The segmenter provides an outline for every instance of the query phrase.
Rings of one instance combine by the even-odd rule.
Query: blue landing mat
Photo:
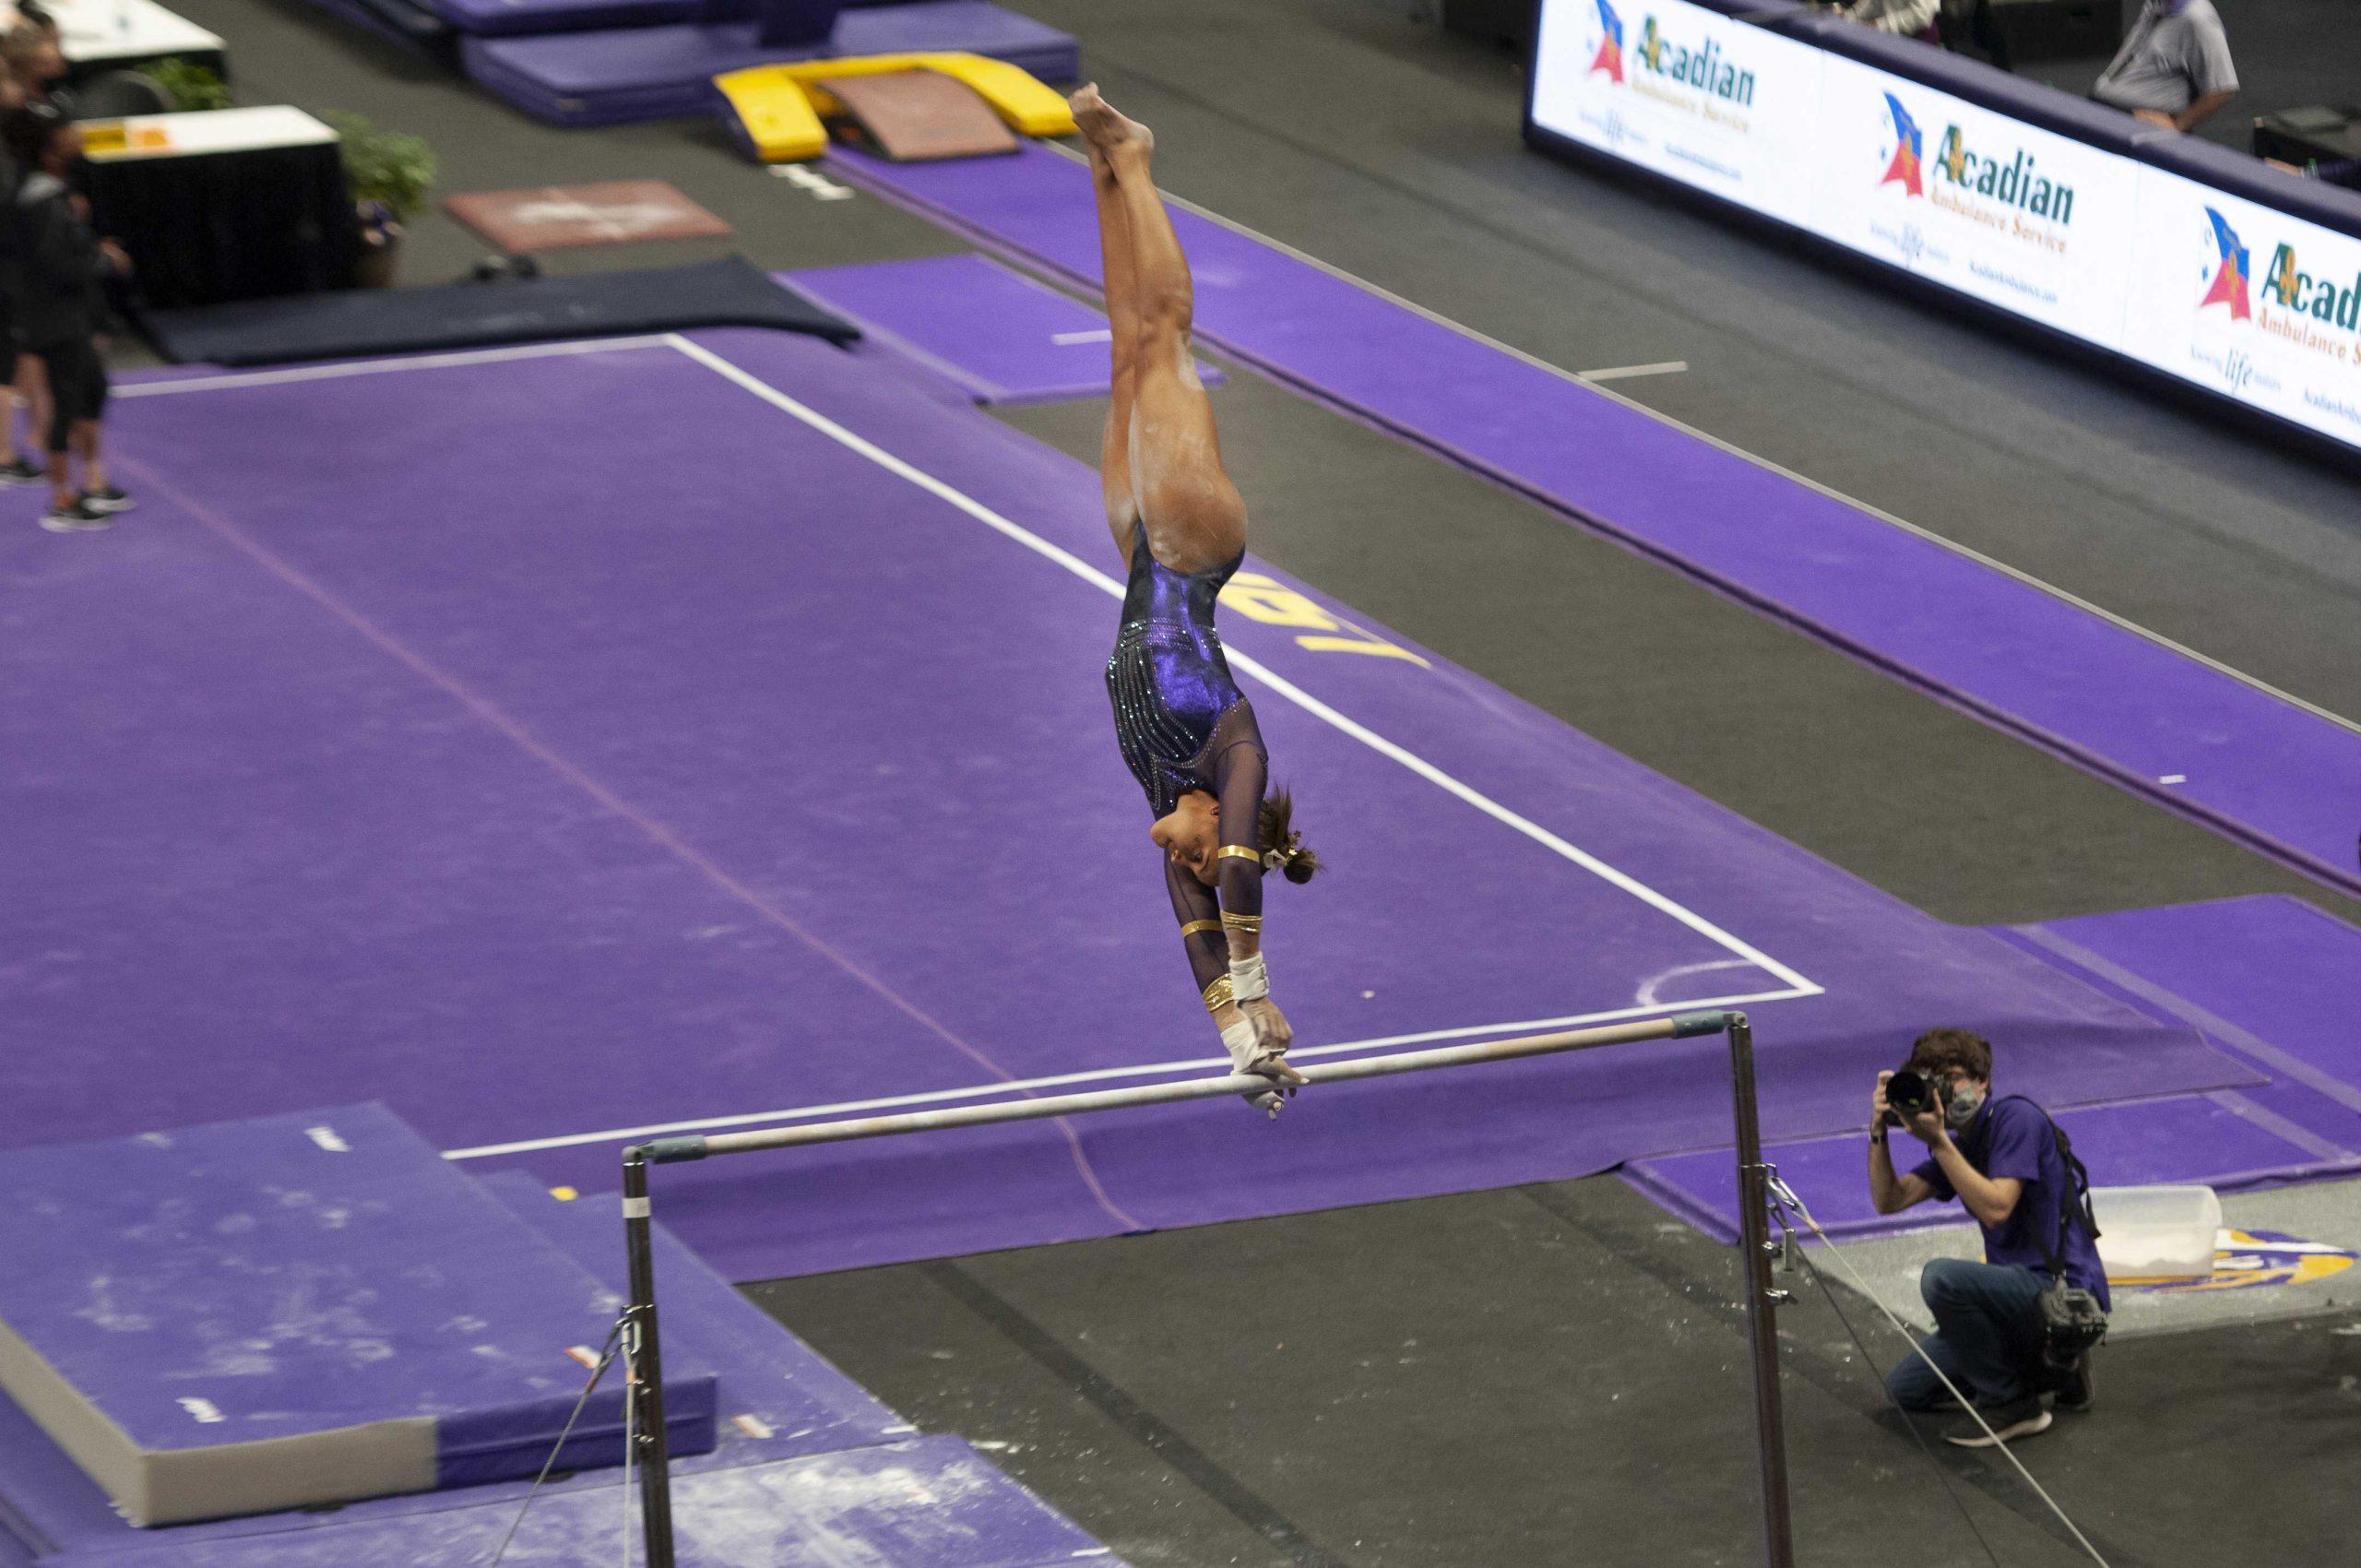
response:
[[[531,1475],[548,1458],[586,1378],[572,1351],[603,1343],[620,1301],[379,1106],[350,1106],[0,1155],[0,1184],[14,1200],[0,1209],[0,1320],[6,1331],[0,1382],[138,1524],[197,1519]],[[713,1447],[715,1379],[690,1353],[667,1372],[668,1425],[686,1453]],[[560,1457],[567,1469],[621,1463],[622,1392],[612,1386],[591,1399]]]
[[[914,1429],[761,1312],[658,1225],[654,1232],[668,1360],[711,1365],[717,1372],[718,1421],[713,1452],[677,1460],[676,1473],[683,1475],[907,1441]],[[92,1481],[11,1402],[0,1397],[0,1568],[63,1551],[98,1552],[142,1542],[242,1538],[400,1518],[459,1507],[515,1506],[530,1488],[522,1479],[453,1491],[379,1498],[336,1509],[252,1515],[145,1531],[128,1525]],[[529,1178],[509,1171],[481,1184],[611,1288],[621,1284],[620,1219],[612,1197],[561,1204]],[[552,1480],[555,1491],[610,1490],[617,1483],[612,1471],[592,1469]]]
[[[667,1358],[672,1346],[684,1345],[719,1372],[719,1419],[727,1431],[758,1438],[767,1457],[784,1457],[870,1446],[909,1435],[914,1428],[780,1325],[659,1226],[655,1229],[658,1298]],[[520,1171],[492,1173],[481,1183],[528,1222],[563,1247],[586,1269],[618,1291],[627,1289],[622,1218],[613,1194],[559,1202],[542,1184]]]
[[[1076,1562],[1121,1565],[1106,1549],[996,1470],[957,1438],[930,1437],[905,1443],[677,1477],[673,1501],[680,1568],[1072,1568]],[[269,1536],[167,1541],[68,1552],[49,1560],[59,1568],[483,1568],[517,1514],[512,1502]],[[537,1568],[594,1568],[619,1561],[626,1522],[624,1492],[608,1485],[537,1499],[508,1550],[506,1561]]]
[[[421,0],[425,6],[451,27],[472,35],[529,34],[689,23],[704,9],[704,0]],[[846,0],[847,7],[904,3],[908,0]]]
[[[1109,330],[1105,317],[1063,294],[983,256],[969,254],[781,273],[789,284],[860,325],[872,345],[888,347],[983,404],[1015,404],[1107,396],[1110,380]],[[1220,384],[1219,372],[1199,361],[1198,376],[1207,386]]]
[[[842,13],[829,43],[798,49],[761,45],[755,23],[620,28],[509,37],[467,37],[462,43],[462,64],[470,79],[529,113],[563,125],[594,125],[723,112],[724,102],[710,83],[716,75],[764,64],[895,53],[966,52],[1002,59],[1050,82],[1071,81],[1079,70],[1078,46],[1072,36],[979,0],[914,0]]]

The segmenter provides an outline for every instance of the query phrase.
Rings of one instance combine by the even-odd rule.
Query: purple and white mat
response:
[[[1121,591],[1094,474],[867,354],[775,334],[717,334],[146,382],[121,389],[115,443],[143,510],[104,537],[4,536],[9,633],[0,645],[0,814],[39,826],[0,866],[0,1001],[25,1040],[0,1142],[99,1135],[322,1102],[379,1098],[474,1170],[509,1165],[590,1192],[610,1186],[626,1136],[1207,1071],[1218,1054],[1175,942],[1145,808],[1112,744],[1100,675]],[[1226,636],[1327,875],[1271,898],[1273,972],[1306,1053],[1354,1052],[1716,1004],[1755,1015],[1767,1130],[1792,1138],[1853,1126],[1867,1075],[1930,1022],[1961,1022],[2009,1041],[2020,1083],[2058,1105],[2258,1081],[2188,1028],[1987,932],[1944,927],[1252,561],[1225,602]],[[1300,1099],[1275,1127],[1240,1105],[1198,1105],[665,1170],[657,1212],[737,1279],[1560,1177],[1727,1140],[1729,1100],[1714,1040],[1343,1086]]]

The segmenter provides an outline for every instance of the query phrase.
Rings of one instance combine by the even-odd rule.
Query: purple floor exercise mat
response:
[[[2361,1016],[2361,931],[2297,898],[2266,896],[2097,915],[2010,929],[2003,934],[2091,983],[2196,1028],[2223,1051],[2253,1066],[2271,1082],[2239,1091],[2253,1111],[2283,1118],[2284,1136],[2316,1146],[2316,1158],[2331,1160],[2361,1149],[2361,1038],[2352,1020]]]
[[[1104,317],[1039,282],[980,255],[960,255],[784,273],[782,280],[860,325],[872,340],[891,347],[985,404],[1018,404],[1108,395],[1110,375],[1109,329]],[[1198,375],[1208,386],[1220,384],[1220,373],[1200,362]]]
[[[1218,1051],[1179,953],[1145,809],[1111,742],[1102,674],[1120,589],[1095,474],[872,354],[783,335],[714,333],[692,340],[125,390],[114,419],[143,520],[96,540],[10,535],[18,633],[0,647],[0,813],[49,826],[0,865],[0,990],[11,1016],[47,1042],[0,1113],[0,1144],[376,1096],[476,1170],[513,1166],[589,1193],[611,1187],[626,1136],[850,1105],[954,1103],[1007,1087],[1107,1085],[1211,1071]],[[1936,923],[1250,559],[1221,612],[1233,659],[1328,875],[1270,898],[1273,972],[1309,1056],[1719,1004],[1756,1015],[1767,1127],[1792,1138],[1849,1126],[1861,1076],[1934,1018],[2019,1040],[2022,1080],[2060,1103],[2253,1082],[2260,1075],[2142,1007],[1992,935]],[[745,1278],[1572,1175],[1727,1139],[1729,1103],[1713,1040],[1347,1086],[1299,1100],[1277,1126],[1227,1102],[664,1170],[656,1213],[726,1276]]]
[[[2361,734],[2012,576],[1748,460],[1582,384],[1528,362],[1252,236],[1182,209],[1173,219],[1196,271],[1196,324],[1204,339],[1285,382],[1508,484],[1988,721],[2343,891],[2361,896],[2355,836],[2361,820]],[[1052,150],[1030,146],[1016,159],[896,165],[839,149],[832,167],[989,245],[1088,288],[1099,286],[1098,247],[1086,170]]]
[[[2197,1096],[2059,1111],[2056,1118],[2099,1186],[2204,1183],[2226,1190],[2308,1176],[2349,1173],[2361,1168],[2361,1158],[2329,1163],[2211,1096]],[[1765,1154],[1829,1233],[1838,1238],[1967,1221],[1958,1206],[1924,1205],[1896,1216],[1877,1216],[1867,1191],[1865,1136],[1871,1073],[1861,1081],[1862,1130],[1852,1134],[1774,1145]],[[1725,1244],[1738,1240],[1734,1158],[1726,1149],[1646,1159],[1628,1167],[1625,1179],[1642,1193]],[[1899,1169],[1911,1169],[1925,1152],[1901,1134],[1892,1134],[1892,1155]],[[1995,1093],[2011,1093],[2003,1055],[1996,1066]]]
[[[2101,1185],[2193,1182],[2227,1190],[2361,1170],[2361,1044],[2351,1021],[2361,1013],[2361,932],[2293,897],[2260,897],[2077,918],[2004,932],[2068,971],[2199,1029],[2219,1049],[2249,1063],[2269,1081],[2198,1096],[2134,1100],[2157,1086],[2136,1066],[2120,1088],[2127,1104],[2061,1111],[2058,1119]],[[1923,1225],[1936,1210],[1882,1218],[1871,1211],[1863,1182],[1864,1151],[1859,1134],[1775,1146],[1770,1157],[1833,1232],[1857,1233]],[[1725,1241],[1735,1239],[1734,1175],[1726,1151],[1640,1160],[1627,1173],[1635,1187]],[[1996,1089],[2011,1091],[2010,1041],[1996,1036]]]
[[[534,1473],[551,1455],[582,1387],[575,1349],[603,1343],[619,1300],[446,1162],[380,1105],[345,1107],[0,1154],[0,1178],[13,1201],[0,1209],[1,1384],[136,1523],[166,1523],[460,1486]],[[714,1376],[691,1354],[667,1371],[668,1422],[687,1454],[712,1447]],[[570,1469],[621,1463],[622,1394],[612,1388],[586,1407],[562,1455]]]

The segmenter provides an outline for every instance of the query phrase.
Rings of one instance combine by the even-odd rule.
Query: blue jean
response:
[[[2018,1265],[1999,1265],[1946,1258],[1928,1263],[1921,1275],[1921,1292],[1938,1328],[1920,1347],[1953,1383],[1978,1404],[1998,1404],[2019,1398],[2033,1388],[2026,1375],[2040,1355],[2041,1332],[2037,1299],[2049,1281],[2039,1271]],[[1901,1408],[1916,1411],[1936,1410],[1951,1404],[1950,1396],[1925,1361],[1912,1354],[1888,1374],[1887,1386]]]

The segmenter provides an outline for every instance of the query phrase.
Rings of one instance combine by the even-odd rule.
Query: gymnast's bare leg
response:
[[[1190,341],[1193,299],[1192,275],[1150,172],[1153,133],[1112,110],[1091,86],[1073,97],[1075,118],[1089,147],[1105,266],[1114,370],[1113,392],[1102,451],[1102,484],[1118,548],[1130,559],[1130,525],[1144,528],[1157,560],[1180,572],[1192,572],[1231,559],[1245,546],[1246,513],[1242,499],[1222,465],[1213,412],[1196,372]]]

